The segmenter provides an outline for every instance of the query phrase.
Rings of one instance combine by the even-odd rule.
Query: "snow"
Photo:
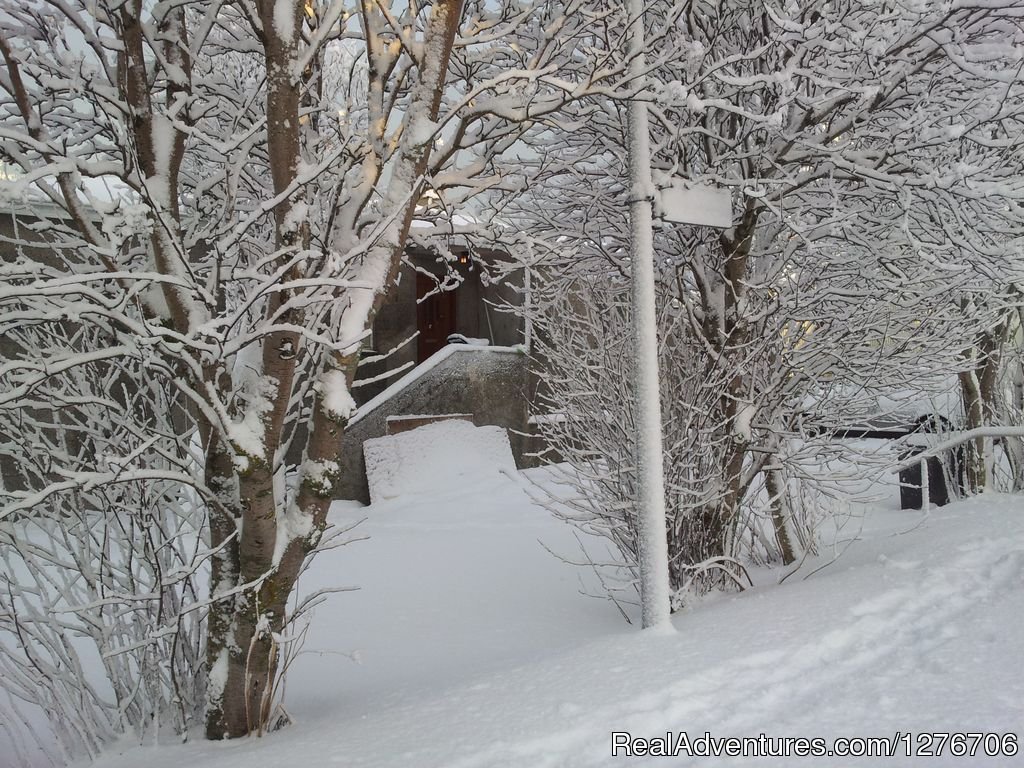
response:
[[[346,423],[357,408],[348,386],[344,371],[334,369],[327,371],[318,387],[322,399],[323,407],[328,417]]]
[[[292,40],[295,34],[295,0],[275,0],[273,14],[275,30],[278,36],[285,42]]]
[[[284,229],[287,232],[293,232],[298,231],[310,214],[309,207],[307,203],[300,201],[290,207],[285,218]]]
[[[207,694],[208,700],[212,702],[219,701],[223,695],[224,689],[227,681],[229,658],[229,649],[223,648],[219,653],[209,673],[207,683]]]
[[[370,540],[321,554],[300,586],[304,590],[358,584],[362,590],[337,596],[319,609],[288,684],[286,705],[297,724],[270,737],[232,742],[125,748],[100,760],[99,768],[241,768],[291,765],[362,768],[569,768],[642,764],[734,766],[795,765],[762,758],[728,758],[641,762],[611,755],[613,731],[651,738],[684,730],[690,738],[731,736],[892,737],[898,732],[1021,733],[1024,675],[1019,660],[1024,601],[1024,499],[992,494],[922,513],[897,510],[895,485],[880,486],[887,496],[838,529],[835,544],[780,584],[784,570],[754,571],[755,589],[712,599],[672,618],[678,632],[668,636],[637,631],[620,620],[612,604],[577,594],[580,578],[593,591],[589,573],[553,558],[538,542],[571,556],[577,547],[568,528],[529,501],[527,478],[544,483],[548,474],[534,469],[525,477],[513,473],[473,478],[366,507],[336,504],[330,521],[343,526],[366,517],[358,530]],[[1023,765],[1022,756],[958,758],[947,755],[926,761],[927,766]],[[885,758],[823,758],[804,761],[819,767],[918,764],[900,756]],[[447,458],[468,457],[451,447]]]
[[[751,441],[752,437],[752,421],[757,412],[757,406],[751,403],[744,403],[737,411],[733,427],[735,435],[739,438],[745,441]]]
[[[471,215],[459,213],[454,213],[449,218],[450,226],[454,228],[471,228],[480,226],[483,222],[479,219]],[[432,229],[437,227],[439,223],[435,220],[423,219],[414,219],[410,226],[415,229]]]
[[[732,199],[731,192],[727,189],[704,184],[696,184],[672,178],[665,187],[659,190],[658,201],[661,215],[669,222],[713,227],[727,229],[733,226]]]
[[[490,346],[490,339],[475,337],[471,337],[458,333],[448,335],[447,340],[449,344],[463,344],[473,346]]]
[[[155,175],[147,180],[147,184],[151,197],[165,208],[170,206],[171,196],[169,187],[171,155],[174,147],[175,131],[172,121],[165,116],[156,114],[152,118],[152,141],[155,164]]]
[[[241,418],[228,424],[228,437],[236,452],[232,459],[239,470],[245,470],[253,459],[265,461],[264,430],[264,418],[273,408],[273,399],[277,386],[277,380],[269,376],[257,376],[251,371],[242,371],[247,378],[246,382],[248,402]]]
[[[312,516],[305,513],[293,504],[289,504],[278,516],[278,524],[272,561],[275,566],[279,565],[291,542],[308,537],[314,530],[314,522]],[[312,462],[307,460],[302,466],[303,478],[314,487],[329,492],[331,485],[331,477],[337,475],[338,463],[329,461],[321,462]]]
[[[420,113],[416,119],[410,120],[410,140],[413,145],[423,145],[429,143],[439,128],[438,124],[432,121],[424,115]]]
[[[505,428],[493,426],[476,427],[472,423],[459,419],[451,419],[425,425],[399,434],[366,440],[363,446],[370,497],[374,502],[465,485],[467,481],[494,481],[502,472],[513,473],[516,468]]]
[[[400,415],[390,416],[385,419],[387,424],[398,423],[405,421],[421,419],[452,418],[459,418],[472,421],[473,413],[430,414],[425,413],[421,414],[403,414]]]

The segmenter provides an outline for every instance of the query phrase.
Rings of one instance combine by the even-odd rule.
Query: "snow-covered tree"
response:
[[[154,505],[186,497],[204,543],[187,567],[208,569],[210,596],[176,608],[172,619],[198,607],[207,618],[207,736],[242,735],[266,725],[288,614],[286,606],[304,564],[322,542],[341,453],[361,343],[397,274],[418,204],[429,189],[453,215],[482,193],[517,183],[501,159],[535,121],[602,82],[598,61],[575,43],[601,17],[581,2],[442,0],[423,2],[254,0],[160,3],[72,2],[4,2],[0,8],[0,152],[14,175],[4,192],[23,212],[0,283],[0,322],[14,343],[0,374],[6,438],[26,408],[49,408],[57,391],[70,409],[44,423],[6,458],[35,460],[49,436],[88,421],[82,445],[46,456],[45,469],[3,488],[3,522],[46,517],[61,535],[65,505],[86,518],[117,511],[81,494],[108,486],[135,488],[136,499],[153,499],[154,483],[174,484]],[[118,415],[135,438],[94,443],[119,401],[108,398],[111,378],[122,382],[133,404]],[[144,727],[130,711],[119,727]],[[135,400],[152,389],[161,399]]]
[[[655,179],[715,185],[733,191],[735,224],[724,232],[665,224],[656,235],[662,327],[662,382],[673,589],[681,602],[688,592],[740,578],[728,559],[742,552],[785,558],[795,535],[805,530],[777,504],[801,469],[791,437],[806,438],[839,421],[854,395],[907,385],[938,371],[957,372],[960,344],[950,344],[951,298],[978,281],[982,266],[929,218],[950,207],[963,209],[956,238],[970,240],[980,231],[971,209],[1002,220],[1011,240],[1021,235],[1007,202],[1021,197],[1013,169],[1024,101],[1015,46],[1021,41],[1019,11],[1010,1],[978,8],[948,5],[807,1],[786,4],[678,2],[649,3],[650,98]],[[557,449],[580,469],[581,522],[614,538],[629,565],[636,565],[631,452],[608,435],[634,418],[615,377],[627,376],[621,282],[628,273],[625,207],[631,196],[623,164],[624,99],[632,95],[628,79],[609,97],[575,104],[535,135],[536,178],[521,218],[531,242],[538,356],[556,371],[542,397],[554,417],[543,422]],[[611,45],[608,56],[620,60],[622,46]],[[620,15],[608,21],[610,30],[625,23]]]

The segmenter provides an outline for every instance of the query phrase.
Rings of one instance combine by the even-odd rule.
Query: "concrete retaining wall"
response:
[[[512,452],[518,466],[522,469],[527,448],[529,375],[526,354],[519,347],[479,347],[467,345],[449,345],[397,381],[358,410],[345,432],[343,452],[343,477],[336,492],[336,498],[369,501],[362,444],[367,439],[383,436],[386,432],[388,417],[472,413],[475,425],[496,425],[508,429]]]

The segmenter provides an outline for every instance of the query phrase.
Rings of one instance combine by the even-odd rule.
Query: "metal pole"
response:
[[[664,494],[663,461],[653,258],[653,206],[654,190],[650,162],[650,146],[647,106],[643,99],[646,82],[644,47],[643,0],[628,0],[629,27],[628,42],[629,68],[632,87],[637,96],[631,100],[628,110],[628,132],[630,191],[630,247],[632,267],[632,299],[635,361],[636,451],[638,490],[637,509],[638,553],[641,587],[642,627],[670,628],[670,595]]]
[[[922,504],[922,511],[926,514],[930,513],[930,479],[928,473],[928,466],[929,458],[921,459],[921,482]]]

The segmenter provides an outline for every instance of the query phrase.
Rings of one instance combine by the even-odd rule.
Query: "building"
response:
[[[359,407],[347,428],[344,446],[344,478],[335,496],[369,502],[362,448],[363,441],[449,415],[472,419],[476,425],[505,426],[518,467],[529,464],[528,405],[534,384],[529,369],[523,319],[510,309],[523,301],[522,281],[491,282],[487,279],[485,265],[476,260],[505,258],[503,254],[458,252],[456,263],[450,264],[425,251],[413,251],[401,271],[399,281],[378,313],[357,379],[356,398]]]

